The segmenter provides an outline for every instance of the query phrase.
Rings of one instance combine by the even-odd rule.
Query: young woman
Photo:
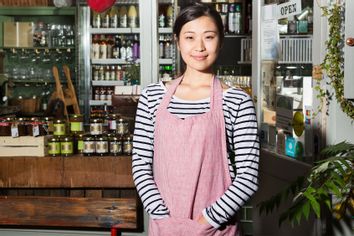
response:
[[[145,209],[150,216],[149,235],[157,236],[238,235],[237,221],[235,217],[238,211],[258,188],[258,175],[259,145],[256,115],[252,99],[243,91],[237,88],[230,88],[220,82],[213,73],[212,66],[217,57],[223,41],[223,25],[219,14],[213,9],[206,5],[195,3],[181,10],[173,29],[178,49],[187,67],[182,76],[166,84],[162,82],[148,86],[142,93],[138,105],[134,135],[133,150],[133,175],[136,187]]]

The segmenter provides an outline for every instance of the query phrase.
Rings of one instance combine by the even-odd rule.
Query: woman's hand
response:
[[[210,224],[208,222],[202,214],[197,220],[198,223],[201,224]]]

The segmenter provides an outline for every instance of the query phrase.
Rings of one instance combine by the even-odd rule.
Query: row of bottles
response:
[[[128,35],[105,35],[103,34],[101,35],[96,34],[92,36],[91,59],[109,59],[111,58],[127,60],[135,60],[140,58],[140,43],[138,34]]]
[[[203,1],[205,2],[212,3],[215,7],[216,10],[220,13],[224,26],[224,30],[226,34],[250,34],[252,31],[252,4],[250,0],[245,1],[229,0],[225,0],[221,1]]]
[[[92,68],[92,80],[95,81],[112,81],[125,80],[126,76],[126,71],[127,65],[93,65]]]
[[[38,22],[34,24],[33,39],[33,46],[36,47],[75,47],[75,30],[73,25],[62,24],[58,24],[46,23],[42,21],[38,21]]]
[[[138,28],[139,26],[139,21],[138,6],[133,5],[125,6],[127,5],[124,5],[120,6],[113,6],[108,10],[102,13],[93,12],[92,17],[92,27],[95,28],[125,28],[129,27],[130,28]]]
[[[173,36],[168,34],[161,34],[159,37],[159,57],[162,58],[172,58],[174,54],[174,48],[172,40]]]
[[[98,87],[100,86],[96,86],[94,87],[93,88],[93,100],[98,101],[105,101],[107,100],[111,102],[114,91],[114,87],[112,86],[104,86]]]
[[[172,5],[160,5],[159,8],[159,12],[158,25],[160,28],[173,27],[173,20],[174,22],[173,15],[173,9]]]

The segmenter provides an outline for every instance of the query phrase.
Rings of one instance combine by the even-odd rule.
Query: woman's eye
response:
[[[206,36],[206,39],[210,40],[215,38],[215,36],[209,35],[211,36]]]
[[[193,37],[191,36],[186,36],[185,38],[189,40],[193,39]]]

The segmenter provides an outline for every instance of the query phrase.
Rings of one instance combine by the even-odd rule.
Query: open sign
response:
[[[277,15],[278,19],[285,18],[290,17],[288,16],[296,15],[300,14],[302,9],[301,0],[291,0],[291,1],[277,5]]]

